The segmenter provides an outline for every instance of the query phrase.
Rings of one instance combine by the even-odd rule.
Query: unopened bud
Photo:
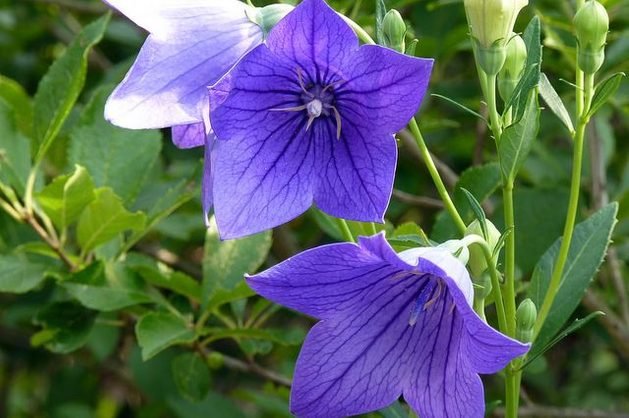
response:
[[[498,74],[498,88],[500,95],[504,102],[508,102],[522,76],[526,66],[527,54],[526,46],[524,40],[518,35],[512,33],[506,47],[506,59],[504,65]]]
[[[401,53],[405,53],[405,38],[407,30],[406,24],[398,11],[394,9],[390,9],[386,14],[383,20],[383,25],[382,29],[384,38],[384,45]]]
[[[476,300],[484,300],[491,294],[492,288],[491,278],[488,272],[484,271],[479,277],[474,280],[474,296]]]
[[[574,18],[574,23],[576,35],[578,43],[578,66],[585,74],[592,74],[599,70],[603,63],[605,58],[604,49],[609,28],[609,18],[605,7],[595,0],[589,0],[578,10]]]
[[[485,239],[489,248],[493,252],[500,239],[501,234],[491,221],[486,220],[487,237],[483,237],[483,232],[479,221],[475,219],[467,228],[465,232],[465,236],[474,235],[479,235]],[[488,267],[481,244],[472,244],[469,246],[470,258],[468,265],[473,278],[481,278],[482,273],[486,271]]]
[[[252,9],[247,11],[247,15],[249,19],[260,27],[265,35],[266,36],[275,25],[291,11],[294,9],[294,6],[283,4],[273,4],[268,6]]]
[[[224,355],[218,352],[212,351],[207,357],[206,362],[209,368],[212,369],[220,369],[224,364]]]
[[[520,341],[525,342],[531,342],[533,338],[534,326],[537,319],[537,310],[535,305],[532,300],[527,298],[519,306],[516,313],[516,338]]]
[[[437,246],[440,248],[444,248],[454,255],[459,261],[465,265],[469,262],[470,253],[468,247],[465,243],[460,240],[449,240]]]
[[[475,43],[479,64],[483,71],[489,75],[496,75],[503,66],[506,54],[505,46],[512,31],[517,17],[522,8],[528,4],[528,0],[464,0],[464,4],[471,35]]]

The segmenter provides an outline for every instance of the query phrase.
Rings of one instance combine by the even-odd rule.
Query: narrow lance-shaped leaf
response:
[[[526,109],[522,118],[517,122],[505,129],[498,145],[498,151],[503,177],[513,182],[530,151],[539,129],[539,119],[540,111],[536,91],[532,90],[529,94],[529,98]]]
[[[592,116],[613,96],[620,86],[625,73],[620,72],[611,76],[603,81],[596,87],[591,106],[588,113],[588,117]]]
[[[24,190],[25,185],[30,169],[30,147],[27,138],[22,135],[17,128],[15,118],[17,110],[0,98],[0,182],[12,186],[20,195]]]
[[[384,17],[387,12],[386,6],[384,0],[375,0],[375,4],[376,12],[375,16],[376,18],[376,30],[375,28],[376,35],[376,42],[381,45],[384,45],[384,41],[383,26]]]
[[[615,224],[618,204],[614,202],[606,206],[586,220],[575,227],[567,260],[556,297],[545,322],[529,354],[533,355],[546,346],[569,318],[576,308],[581,300],[585,291],[594,277],[603,259],[610,241],[612,231]],[[561,243],[559,239],[549,248],[539,262],[534,271],[529,289],[528,295],[536,306],[540,307],[548,290],[551,276]]]
[[[574,127],[569,114],[563,102],[544,73],[541,73],[539,87],[540,94],[553,113],[557,116],[570,133],[574,132]]]
[[[34,101],[34,134],[38,148],[36,159],[40,162],[47,150],[51,145],[69,114],[83,87],[87,69],[87,58],[92,47],[100,41],[106,29],[111,15],[107,14],[85,27],[77,36],[62,55],[54,62],[40,82]]]

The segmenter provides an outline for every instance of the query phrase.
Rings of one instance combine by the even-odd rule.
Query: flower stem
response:
[[[459,232],[463,235],[466,229],[465,223],[461,217],[449,195],[447,190],[440,176],[428,149],[415,118],[412,118],[409,124],[409,128],[420,150],[421,155],[448,213],[454,221]]]
[[[355,242],[354,236],[353,235],[345,219],[337,218],[337,223],[345,240],[348,242]]]
[[[515,270],[515,224],[513,190],[515,185],[513,179],[503,176],[502,182],[505,229],[510,231],[505,243],[505,283],[503,288],[504,292],[504,309],[505,317],[503,322],[499,324],[501,330],[511,337],[515,337],[516,319]],[[518,418],[519,391],[521,378],[521,373],[516,366],[520,360],[516,359],[509,364],[506,369],[505,396],[507,418]],[[500,142],[503,131],[503,122],[497,109],[496,100],[496,75],[488,75],[484,80],[487,105],[491,123],[491,129],[497,146]],[[480,82],[483,83],[483,77]]]
[[[580,111],[576,130],[574,140],[573,162],[570,193],[569,203],[558,257],[554,266],[547,292],[538,315],[534,330],[534,337],[537,337],[548,315],[558,291],[565,266],[568,257],[577,214],[580,190],[582,165],[586,127],[589,121],[588,115],[594,91],[594,86],[593,74],[588,74],[583,78],[584,82],[584,101],[582,106],[577,101],[577,107]],[[582,87],[577,83],[577,91]]]

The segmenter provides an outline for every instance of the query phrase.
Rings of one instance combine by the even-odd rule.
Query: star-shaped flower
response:
[[[305,0],[272,29],[265,43],[252,50],[220,81],[210,89],[210,120],[218,139],[215,146],[214,201],[217,224],[223,238],[232,238],[257,232],[287,222],[304,212],[314,202],[322,211],[345,219],[382,222],[391,194],[398,150],[393,134],[404,127],[416,112],[426,91],[433,60],[410,57],[379,46],[367,45],[360,47],[354,31],[322,0]]]
[[[104,0],[150,33],[133,65],[122,82],[116,88],[108,100],[105,110],[105,118],[117,126],[134,129],[142,129],[172,127],[173,143],[180,148],[191,148],[206,145],[205,159],[206,173],[203,180],[203,204],[207,213],[212,203],[210,152],[214,138],[209,122],[207,88],[218,80],[247,52],[262,42],[263,34],[261,27],[250,19],[255,9],[242,2],[234,0]]]
[[[386,407],[401,395],[422,418],[482,418],[485,407],[482,383],[478,375],[498,372],[511,360],[525,353],[529,347],[499,333],[482,321],[471,308],[473,297],[472,283],[463,264],[442,248],[418,248],[396,254],[381,234],[368,238],[361,238],[358,244],[346,243],[327,245],[304,252],[257,275],[248,277],[248,284],[261,295],[277,303],[320,319],[307,336],[296,364],[291,397],[291,411],[299,417],[318,418],[332,418],[364,413]]]

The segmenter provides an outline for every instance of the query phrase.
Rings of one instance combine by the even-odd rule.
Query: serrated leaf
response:
[[[171,364],[172,371],[174,380],[178,390],[182,397],[193,402],[199,402],[203,400],[209,392],[211,380],[209,370],[205,361],[197,353],[183,353],[174,358]]]
[[[214,217],[212,217],[206,236],[203,261],[203,300],[205,305],[216,289],[224,289],[231,290],[244,279],[244,273],[254,273],[264,262],[271,247],[272,239],[271,231],[267,231],[240,239],[221,241],[219,236]]]
[[[4,100],[14,111],[15,122],[17,127],[21,133],[27,136],[31,136],[33,123],[33,105],[31,99],[21,85],[17,82],[4,76],[0,75],[0,98]]]
[[[25,293],[37,287],[45,279],[46,266],[41,264],[32,262],[25,257],[20,255],[0,255],[0,292],[15,293]]]
[[[146,289],[141,281],[121,263],[107,264],[100,262],[95,262],[60,283],[67,291],[83,305],[91,309],[102,311],[113,311],[140,304],[153,302],[152,298],[148,295]]]
[[[498,145],[498,151],[502,173],[505,178],[512,182],[516,177],[530,151],[539,129],[539,121],[540,111],[536,91],[532,90],[529,95],[529,99],[523,117],[517,122],[507,127],[504,131]]]
[[[144,280],[152,285],[163,288],[168,289],[197,301],[201,300],[201,286],[198,281],[184,273],[176,271],[165,265],[157,262],[152,258],[139,254],[131,253],[126,256],[126,263],[129,268],[141,276]]]
[[[0,182],[12,186],[19,194],[23,193],[31,165],[30,150],[30,145],[27,138],[22,135],[18,130],[15,123],[15,110],[7,104],[4,100],[0,99]]]
[[[597,311],[591,313],[582,319],[577,319],[563,330],[556,335],[550,342],[543,347],[538,349],[532,350],[526,358],[526,363],[519,368],[520,370],[525,368],[536,359],[550,349],[559,342],[569,335],[577,331],[586,325],[594,319],[605,314],[605,312]]]
[[[104,120],[104,104],[112,88],[106,87],[98,90],[83,112],[79,121],[70,134],[70,141],[68,157],[71,164],[79,164],[86,167],[98,187],[110,187],[126,202],[132,202],[138,195],[159,155],[161,148],[161,134],[156,130],[130,130],[117,127]]]
[[[544,73],[540,73],[539,93],[554,114],[557,116],[570,133],[574,132],[574,127],[569,114],[563,102]]]
[[[32,337],[31,341],[33,345],[44,345],[47,349],[56,353],[65,354],[76,350],[84,345],[87,341],[96,317],[96,313],[86,309],[74,302],[59,302],[45,307],[38,313],[34,319],[34,323],[43,327],[44,329]]]
[[[587,115],[588,118],[594,115],[616,92],[620,86],[625,73],[619,72],[609,77],[597,85],[595,91],[589,111]]]
[[[203,336],[209,336],[216,340],[228,338],[238,339],[243,338],[265,340],[284,345],[298,345],[302,343],[306,334],[300,328],[274,329],[240,328],[229,329],[225,328],[205,328],[201,331]]]
[[[63,230],[78,219],[84,209],[95,197],[93,181],[87,172],[83,167],[77,165],[73,174],[60,176],[55,179],[40,192],[37,196],[37,200],[44,211],[50,218],[56,226]]]
[[[85,209],[79,218],[77,230],[77,238],[84,254],[114,238],[119,234],[127,230],[138,230],[144,227],[146,220],[146,216],[141,212],[131,213],[125,209],[120,198],[109,188],[96,189],[95,198]]]
[[[573,235],[567,260],[556,297],[545,322],[531,350],[532,354],[544,347],[554,337],[577,307],[604,258],[616,220],[618,204],[614,202],[606,206],[586,220],[576,226]],[[552,272],[560,247],[560,240],[557,240],[547,251],[538,263],[533,273],[528,295],[536,306],[540,307],[547,292]]]
[[[192,343],[195,339],[195,334],[193,326],[184,319],[171,313],[163,312],[150,312],[139,319],[136,325],[135,330],[138,343],[142,350],[142,358],[146,361],[168,347],[178,344]]]
[[[36,143],[38,144],[37,161],[41,161],[45,153],[53,142],[77,99],[84,85],[87,68],[87,58],[92,47],[100,41],[107,27],[110,17],[110,13],[107,14],[86,26],[82,30],[64,52],[51,66],[46,74],[41,80],[34,98],[34,132]]]
[[[210,311],[225,304],[245,299],[253,296],[257,293],[250,289],[246,282],[243,280],[234,287],[235,288],[230,290],[217,288],[209,300],[206,305],[206,309]]]

